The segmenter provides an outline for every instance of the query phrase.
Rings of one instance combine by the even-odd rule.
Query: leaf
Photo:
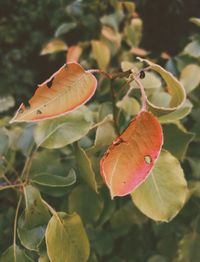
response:
[[[34,176],[31,180],[31,184],[38,188],[41,192],[45,193],[52,196],[57,197],[61,196],[67,193],[68,187],[72,185],[76,182],[76,174],[74,170],[72,169],[71,169],[66,177],[45,173],[41,173]]]
[[[72,112],[65,116],[51,120],[44,121],[39,123],[35,130],[34,136],[37,146],[48,148],[61,148],[76,141],[80,139],[87,134],[90,129],[92,124],[92,120],[91,111],[85,107],[83,107],[78,110]]]
[[[131,201],[129,201],[120,208],[118,208],[111,218],[110,223],[111,221],[111,226],[113,230],[117,231],[117,234],[127,234],[127,233],[134,224],[139,225],[140,225],[144,224],[147,220],[147,218],[135,207]]]
[[[0,113],[4,112],[8,110],[14,106],[15,104],[14,98],[11,96],[2,96],[0,99]]]
[[[167,90],[171,97],[169,105],[167,107],[157,106],[152,103],[148,100],[147,99],[149,109],[156,115],[160,116],[163,115],[167,114],[176,110],[182,107],[185,101],[186,97],[185,91],[183,87],[179,81],[169,72],[164,69],[160,66],[151,62],[148,60],[139,58],[140,61],[143,62],[147,63],[149,65],[150,69],[160,74],[160,75],[164,80],[166,82]]]
[[[46,44],[45,45],[42,49],[40,53],[40,55],[52,54],[58,52],[67,50],[67,46],[64,41],[63,41],[59,39],[55,38],[56,39],[53,39]]]
[[[124,110],[125,113],[129,116],[133,116],[138,114],[140,110],[140,105],[138,101],[135,98],[131,97],[125,96],[121,99],[123,100],[118,101],[116,105],[120,108]]]
[[[30,250],[39,251],[39,246],[42,241],[43,240],[46,228],[46,226],[45,225],[41,226],[38,226],[30,228],[30,226],[28,227],[26,222],[25,219],[24,213],[23,212],[18,221],[18,229],[17,227],[18,236],[20,240],[22,245],[26,248]]]
[[[104,37],[115,44],[117,48],[119,48],[121,43],[121,37],[122,39],[121,35],[110,27],[108,26],[103,26],[102,30],[101,31],[102,36]]]
[[[45,236],[46,240],[47,250],[48,256],[51,262],[61,262],[59,261],[66,262],[70,261],[77,262],[81,262],[79,261],[86,262],[89,257],[90,249],[88,239],[80,218],[77,214],[69,215],[60,211],[59,213],[54,214],[48,224]]]
[[[167,258],[161,255],[155,255],[151,257],[150,257],[147,262],[166,262],[169,260]]]
[[[195,41],[190,42],[185,48],[183,52],[185,54],[187,54],[193,57],[198,58],[200,57],[200,41],[196,40],[193,40]]]
[[[200,18],[193,17],[189,19],[189,21],[195,24],[200,27]]]
[[[97,84],[97,80],[91,73],[84,70],[83,67],[78,64],[74,63],[70,63],[63,66],[56,72],[47,80],[43,83],[38,86],[34,95],[29,101],[29,106],[26,106],[22,103],[13,119],[9,123],[20,122],[24,121],[29,122],[37,121],[56,117],[67,113],[79,107],[87,102],[93,95],[96,89]]]
[[[95,139],[94,146],[91,148],[90,149],[93,153],[93,149],[95,151],[101,150],[104,147],[109,145],[116,137],[115,128],[114,130],[113,124],[113,120],[111,117],[111,115],[108,115],[108,116],[104,118],[103,122],[97,127]]]
[[[2,128],[1,130],[0,128],[0,158],[5,154],[6,154],[9,148],[10,141],[9,140],[9,136],[6,129]]]
[[[158,118],[160,123],[167,123],[174,122],[178,120],[182,119],[188,115],[191,111],[193,106],[191,102],[188,100],[186,100],[182,107],[174,111],[167,114],[163,115]]]
[[[144,57],[148,55],[149,53],[149,52],[142,48],[136,47],[132,47],[130,51],[130,53],[135,54],[133,55]]]
[[[38,226],[44,225],[48,222],[50,217],[49,212],[45,205],[44,205],[42,201],[41,196],[38,190],[30,185],[27,185],[24,189],[25,202],[26,206],[25,213],[25,219],[26,227],[31,229],[32,228]]]
[[[183,171],[178,160],[174,157],[167,151],[162,151],[154,167],[146,181],[137,188],[131,195],[133,201],[138,208],[142,212],[147,216],[156,221],[160,221],[167,222],[171,220],[176,216],[183,206],[185,202],[188,193],[186,180],[185,180]]]
[[[180,160],[182,160],[185,158],[186,152],[190,142],[193,140],[195,134],[187,132],[181,129],[175,124],[170,124],[168,125],[164,125],[163,129],[164,137],[164,143],[163,147],[171,153],[177,158]]]
[[[162,146],[163,140],[162,129],[157,119],[149,112],[142,111],[138,115],[129,125],[125,131],[113,142],[101,160],[100,166],[101,168],[101,174],[110,190],[111,195],[112,199],[115,196],[123,196],[129,194],[139,186],[147,177],[149,173],[153,167],[155,161],[159,155]]]
[[[134,18],[130,21],[132,22],[126,26],[124,31],[127,42],[131,47],[138,47],[141,41],[142,35],[143,22],[142,21],[140,18]]]
[[[142,84],[146,90],[153,89],[157,89],[161,88],[162,83],[160,78],[153,72],[145,72],[145,78],[144,78],[140,80]],[[136,72],[139,72],[140,68],[138,67],[140,66],[135,63],[130,62],[126,61],[124,61],[121,63],[121,67],[123,71],[128,71],[126,70],[132,69]],[[138,86],[134,81],[130,83],[130,86],[133,88],[138,88]]]
[[[68,32],[76,27],[76,23],[74,22],[67,22],[69,23],[64,23],[60,25],[57,29],[55,33],[55,37],[59,37],[61,35],[68,33]]]
[[[83,180],[96,192],[98,191],[97,186],[96,180],[95,178],[95,174],[93,170],[91,162],[89,158],[83,148],[82,148],[77,144],[76,143],[74,147],[75,149],[75,155],[77,163],[78,169],[79,169],[79,173]]]
[[[71,45],[68,49],[66,61],[68,62],[66,63],[73,62],[78,62],[81,55],[83,51],[83,50],[80,46],[76,45],[72,46]]]
[[[101,213],[103,208],[103,204],[102,200],[99,195],[96,194],[93,190],[88,187],[84,185],[80,185],[73,190],[69,196],[68,204],[69,210],[70,214],[71,213],[75,212],[79,214],[82,220],[85,224],[90,224],[96,222],[100,216]],[[89,205],[87,204],[90,203]]]
[[[195,64],[189,64],[183,69],[181,73],[180,80],[184,87],[186,91],[186,93],[188,93],[194,90],[200,83],[200,66],[199,66]]]
[[[109,64],[110,58],[110,51],[106,44],[104,42],[96,40],[92,40],[91,42],[92,48],[92,54],[94,58],[97,62],[99,69],[107,70],[106,69],[107,65]]]
[[[26,126],[27,127],[22,129],[20,134],[18,138],[17,136],[16,143],[16,148],[19,150],[27,157],[30,155],[32,148],[33,150],[34,142],[33,133],[35,126],[35,125],[31,123]]]
[[[15,261],[14,256],[14,247],[12,246],[10,246],[2,255],[0,258],[0,262],[28,262],[33,262],[33,260],[25,254],[25,252],[17,246],[15,246],[16,252],[16,261]]]
[[[190,262],[188,261],[194,262],[192,261],[196,262],[200,261],[200,251],[199,253],[200,247],[200,234],[196,233],[198,232],[193,231],[193,232],[187,234],[183,237],[179,243],[178,250],[178,254],[177,259],[174,260],[177,262]]]

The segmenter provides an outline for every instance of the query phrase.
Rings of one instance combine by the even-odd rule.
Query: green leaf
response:
[[[36,128],[34,135],[37,146],[41,146],[47,148],[60,148],[72,143],[80,139],[87,134],[91,127],[92,122],[92,118],[91,111],[86,107],[84,106],[79,109],[68,114],[68,115],[54,119],[44,121],[40,122]]]
[[[187,159],[189,162],[190,166],[192,170],[191,169],[192,173],[191,171],[192,176],[196,178],[196,179],[200,179],[200,163],[199,158],[195,157],[197,158],[192,157],[194,158],[191,157],[190,159],[190,157],[188,158]]]
[[[10,246],[2,255],[0,258],[0,262],[33,262],[33,260],[25,254],[26,253],[17,246],[15,246],[16,254],[16,259],[15,261],[14,254],[14,247],[12,246]]]
[[[6,154],[7,150],[8,152],[9,144],[9,138],[8,133],[6,129],[2,128],[1,130],[0,128],[0,157],[5,154]]]
[[[200,41],[196,40],[195,40],[191,42],[185,47],[185,48],[183,52],[185,53],[183,54],[187,54],[193,57],[198,58],[200,57]]]
[[[157,106],[152,103],[148,100],[147,99],[149,110],[152,111],[155,115],[159,116],[167,114],[176,110],[182,107],[185,101],[186,97],[185,91],[183,87],[179,81],[169,72],[160,66],[151,62],[148,60],[139,58],[141,62],[145,62],[149,65],[150,69],[158,73],[163,79],[165,81],[168,92],[171,96],[170,102],[169,102],[168,106],[165,107],[161,106]]]
[[[177,262],[187,262],[191,261],[192,262],[196,262],[200,261],[200,251],[199,253],[200,247],[200,236],[197,232],[193,231],[193,232],[187,234],[183,237],[179,243],[178,250],[178,255],[176,259],[174,260]]]
[[[92,54],[94,58],[97,62],[99,69],[101,69],[106,70],[108,63],[109,65],[110,59],[110,50],[106,44],[102,41],[93,40],[91,41],[92,49]]]
[[[150,257],[147,262],[168,262],[168,259],[165,257],[161,255],[155,255],[151,257]]]
[[[103,187],[101,193],[102,196],[104,201],[104,207],[102,211],[101,215],[98,221],[98,226],[100,226],[104,224],[110,219],[116,208],[116,204],[114,200],[113,202],[110,197],[110,194],[107,188],[105,187]]]
[[[51,262],[66,262],[70,261],[77,262],[85,262],[89,259],[90,248],[88,239],[84,228],[80,218],[77,214],[69,215],[60,211],[59,213],[54,214],[48,224],[45,236],[46,240],[47,250],[48,256]]]
[[[141,225],[147,221],[146,217],[135,207],[131,201],[129,201],[115,212],[111,218],[110,222],[111,222],[112,229],[114,229],[115,230],[117,234],[126,234],[130,227],[134,225],[134,224]]]
[[[69,208],[69,212],[71,213],[75,212],[79,214],[85,224],[88,224],[96,222],[100,216],[101,213],[103,209],[103,202],[98,193],[98,195],[91,189],[89,187],[84,185],[80,185],[73,190],[69,196],[68,206]],[[89,205],[87,204],[90,203]]]
[[[66,177],[56,175],[45,173],[41,173],[34,176],[31,180],[32,185],[36,186],[41,192],[51,195],[56,197],[61,196],[67,193],[67,190],[69,186],[73,185],[76,181],[76,174],[74,170],[72,169],[71,169]]]
[[[25,219],[25,215],[23,212],[18,221],[18,228],[17,230],[19,239],[20,239],[22,245],[26,248],[30,250],[34,250],[37,251],[39,250],[39,246],[42,241],[43,240],[46,228],[46,226],[38,226],[30,228],[30,225],[28,228]]]
[[[124,31],[127,43],[132,47],[138,47],[140,43],[142,37],[142,33],[143,23],[141,19],[139,18],[135,18],[131,20],[131,24],[130,22],[125,28],[125,31]]]
[[[59,37],[61,35],[68,33],[68,32],[76,27],[76,23],[74,22],[67,22],[69,23],[64,23],[60,25],[57,29],[55,33],[55,37]]]
[[[126,96],[121,99],[123,100],[118,101],[116,105],[117,105],[117,107],[122,109],[129,117],[130,115],[130,117],[138,114],[140,110],[140,105],[139,103],[135,98]]]
[[[90,148],[89,153],[94,152],[102,149],[106,146],[110,145],[112,142],[116,137],[115,128],[114,130],[113,124],[113,120],[110,114],[103,120],[102,124],[101,124],[97,127],[95,139],[94,146]]]
[[[50,215],[48,210],[42,201],[41,196],[38,190],[30,185],[27,185],[24,189],[25,202],[26,206],[25,213],[25,222],[27,227],[31,229],[32,228],[37,226],[44,225],[49,221]]]
[[[33,133],[35,126],[34,124],[28,124],[22,131],[17,139],[16,144],[17,149],[19,150],[27,157],[29,156],[33,147],[34,143]]]
[[[186,93],[188,93],[194,90],[200,83],[200,66],[199,66],[195,64],[189,64],[183,69],[181,73],[180,80],[184,87],[186,91]]]
[[[77,144],[76,143],[74,147],[75,149],[75,155],[77,163],[78,169],[79,169],[79,173],[82,179],[96,192],[98,191],[97,189],[97,185],[95,177],[95,174],[92,167],[92,164],[89,158],[84,150]]]
[[[194,134],[192,133],[186,132],[178,127],[176,124],[170,124],[168,125],[164,125],[163,127],[164,139],[164,143],[163,147],[167,150],[171,152],[174,156],[180,160],[182,160],[185,158],[186,152],[190,142],[193,140],[194,136]]]
[[[3,96],[5,97],[1,97],[0,100],[0,113],[4,112],[8,110],[14,106],[15,104],[14,98],[11,96]]]
[[[183,171],[178,160],[174,157],[167,151],[162,151],[153,169],[148,177],[145,182],[138,187],[131,195],[133,201],[138,208],[146,215],[152,219],[158,221],[162,221],[167,222],[177,215],[185,203],[188,192],[186,180],[185,180]]]
[[[174,122],[178,120],[182,119],[188,115],[191,111],[193,106],[191,102],[188,100],[186,100],[182,107],[170,113],[163,115],[159,117],[158,118],[160,123],[169,123]]]

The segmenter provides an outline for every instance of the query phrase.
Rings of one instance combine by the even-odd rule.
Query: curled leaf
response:
[[[123,196],[129,194],[139,186],[147,177],[154,165],[155,161],[159,156],[163,141],[163,136],[162,129],[157,119],[153,115],[152,113],[142,111],[129,125],[127,128],[112,144],[101,160],[101,174],[110,190],[111,196]]]
[[[183,86],[182,85],[171,73],[167,71],[159,65],[155,64],[148,60],[139,58],[141,62],[145,62],[149,65],[150,69],[158,73],[163,79],[165,81],[167,90],[171,97],[170,101],[167,107],[157,106],[148,100],[147,101],[150,112],[151,111],[156,115],[161,116],[159,115],[164,115],[174,111],[180,108],[184,104],[186,97],[185,91]]]
[[[85,71],[83,67],[76,63],[70,63],[64,65],[46,81],[38,86],[33,97],[29,100],[28,104],[30,105],[26,106],[22,103],[19,108],[14,117],[9,123],[18,122],[24,122],[22,121],[30,122],[42,120],[56,117],[67,113],[79,107],[87,102],[93,95],[96,89],[97,81],[95,77],[89,72]]]

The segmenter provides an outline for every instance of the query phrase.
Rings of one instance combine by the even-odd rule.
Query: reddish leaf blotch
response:
[[[156,117],[150,112],[142,111],[138,115],[129,125],[123,133],[112,143],[103,157],[100,164],[101,168],[101,174],[105,181],[110,191],[112,197],[117,196],[123,196],[129,194],[137,188],[146,179],[154,165],[155,161],[158,157],[163,143],[163,135],[162,128]]]

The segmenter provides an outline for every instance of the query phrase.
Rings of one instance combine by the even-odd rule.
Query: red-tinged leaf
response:
[[[66,59],[67,63],[72,62],[78,62],[81,55],[83,51],[83,50],[80,46],[76,45],[69,47],[67,54],[67,58]]]
[[[63,66],[47,80],[43,83],[38,86],[34,95],[29,101],[29,106],[25,106],[24,104],[21,104],[13,119],[9,122],[20,122],[24,121],[29,122],[37,121],[56,117],[67,113],[79,107],[87,102],[93,95],[96,89],[97,81],[95,77],[89,72],[85,71],[83,67],[76,63],[70,63]]]
[[[153,167],[155,162],[159,155],[163,142],[163,135],[161,126],[158,121],[156,117],[150,112],[142,111],[129,125],[125,131],[111,144],[108,150],[105,154],[101,160],[101,174],[110,190],[111,196],[123,196],[129,194],[133,191],[143,182],[144,182]]]

